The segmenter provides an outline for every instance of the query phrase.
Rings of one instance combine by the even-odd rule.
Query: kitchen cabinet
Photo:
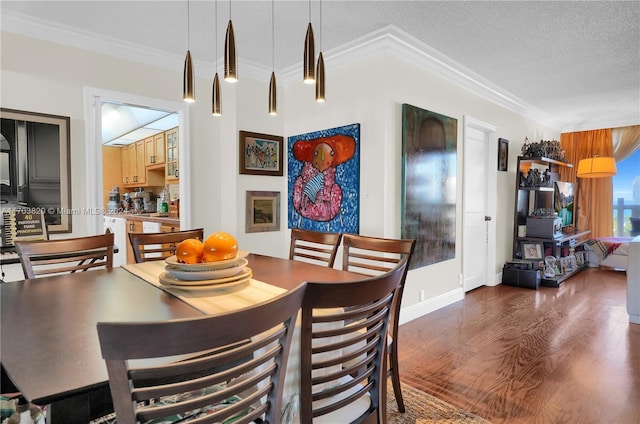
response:
[[[165,132],[159,133],[147,138],[144,140],[145,148],[145,166],[148,167],[152,166],[165,165],[166,148],[165,137]]]
[[[135,144],[131,144],[121,148],[122,160],[122,181],[125,186],[128,185],[134,184],[134,177],[136,169],[135,163],[136,159],[136,149]]]
[[[134,181],[136,185],[143,186],[146,184],[146,169],[144,160],[145,154],[145,144],[143,140],[142,140],[135,143],[136,149],[135,173],[134,177]]]
[[[122,148],[122,158],[123,184],[126,186],[140,186],[146,184],[146,174],[143,160],[144,156],[144,147],[145,149],[144,141],[134,143],[130,144]]]
[[[129,240],[129,233],[143,233],[143,222],[138,220],[126,220],[126,238],[127,252],[126,257],[127,263],[135,263],[135,259],[132,246]]]
[[[179,172],[178,168],[179,164],[178,127],[165,131],[166,151],[166,180],[175,183],[179,178]]]
[[[164,176],[164,166],[153,166],[147,169],[146,162],[146,151],[147,139],[121,147],[122,161],[122,179],[124,186],[128,188],[141,187],[161,187],[165,185]],[[152,136],[150,140],[154,141]],[[164,133],[162,138],[164,139]]]

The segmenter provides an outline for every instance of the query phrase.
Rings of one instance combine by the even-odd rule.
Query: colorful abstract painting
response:
[[[416,246],[410,268],[416,268],[455,258],[456,218],[456,171],[457,149],[457,120],[452,118],[403,103],[402,112],[403,167],[402,220],[402,237],[416,239]]]
[[[360,124],[349,125],[295,136],[288,137],[288,228],[300,228],[326,232],[338,232],[359,233],[359,225]]]

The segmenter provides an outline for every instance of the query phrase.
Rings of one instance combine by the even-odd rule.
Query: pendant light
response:
[[[218,39],[218,27],[217,0],[215,0],[215,46],[216,70],[213,82],[212,93],[212,116],[221,116],[220,84],[217,69],[218,71],[218,57],[217,53]]]
[[[309,23],[307,29],[305,40],[304,49],[303,81],[308,84],[315,83],[315,55],[314,38],[312,25],[311,20],[311,0],[309,0]]]
[[[599,178],[616,176],[617,172],[615,158],[611,157],[600,157],[596,153],[594,157],[580,160],[578,164],[577,173],[577,178]]]
[[[188,46],[187,53],[185,58],[183,74],[183,100],[186,102],[195,102],[195,97],[194,78],[192,61],[190,51],[190,19],[189,0],[187,0],[187,30]]]
[[[224,79],[228,82],[237,82],[237,62],[234,31],[231,16],[231,0],[229,2],[229,20],[226,32],[225,43]]]
[[[269,88],[269,92],[268,111],[270,115],[277,115],[277,88],[275,74],[275,61],[274,57],[275,45],[275,39],[274,32],[275,34],[274,5],[274,0],[272,0],[272,65],[272,72],[270,80]]]
[[[324,62],[322,50],[322,0],[320,0],[319,6],[320,6],[319,14],[320,36],[319,35],[320,43],[320,51],[319,53],[316,71],[315,92],[315,100],[320,103],[326,101],[325,94],[325,75]]]

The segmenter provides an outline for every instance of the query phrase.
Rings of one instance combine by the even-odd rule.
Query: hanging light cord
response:
[[[275,26],[274,21],[275,23],[274,14],[274,0],[272,0],[272,70],[275,71],[275,36],[274,34],[275,30]]]
[[[322,51],[322,0],[320,0],[319,5],[319,26],[320,24],[319,33],[320,42],[319,49],[321,53]]]
[[[217,73],[218,69],[218,58],[217,54],[218,36],[218,14],[217,9],[218,11],[217,4],[217,0],[215,0],[215,8],[214,6],[215,14],[215,56],[216,62],[215,73]]]
[[[187,36],[188,42],[188,50],[190,50],[190,4],[189,0],[187,2],[187,14],[188,26],[187,24],[188,32]]]

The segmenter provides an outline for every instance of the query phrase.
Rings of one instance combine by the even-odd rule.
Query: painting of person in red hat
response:
[[[333,229],[343,231],[342,212],[344,193],[342,185],[350,183],[354,177],[357,184],[358,175],[351,176],[340,181],[339,171],[341,166],[353,159],[356,152],[356,139],[351,135],[340,133],[331,134],[323,133],[316,137],[304,139],[299,139],[291,143],[290,155],[299,165],[298,170],[290,175],[290,185],[291,205],[298,218],[290,227],[301,227],[303,217],[310,221],[305,225],[311,229],[328,231],[332,220],[337,219],[337,228]],[[324,223],[319,227],[313,224]]]

